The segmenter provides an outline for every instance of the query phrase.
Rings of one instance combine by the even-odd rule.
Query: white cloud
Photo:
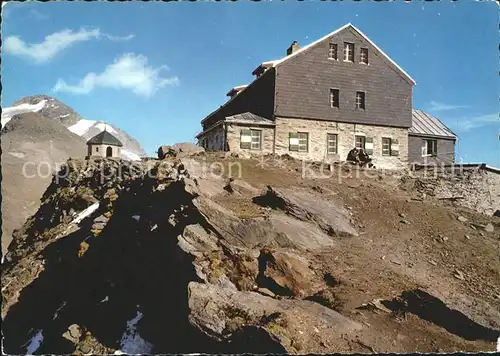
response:
[[[89,73],[75,85],[69,85],[63,79],[59,79],[53,88],[53,91],[60,92],[67,92],[77,94],[87,94],[99,87],[103,88],[124,89],[130,90],[140,96],[149,97],[155,94],[158,90],[170,85],[179,85],[179,80],[176,76],[167,78],[161,76],[161,71],[169,68],[165,65],[155,68],[148,65],[148,60],[145,56],[132,53],[126,53],[107,66],[102,73],[98,74],[93,72]]]
[[[110,40],[131,40],[135,35],[130,35],[123,37],[108,35],[110,34],[101,33],[99,29],[82,29],[76,31],[65,29],[54,33],[45,37],[41,43],[29,44],[25,42],[17,36],[10,36],[5,39],[3,45],[3,49],[5,53],[21,57],[25,57],[33,60],[38,63],[48,62],[55,57],[63,50],[70,47],[76,43],[95,39],[104,38]]]
[[[428,110],[431,111],[446,111],[459,109],[464,108],[468,108],[471,106],[465,105],[453,105],[441,103],[433,101],[431,101]]]
[[[495,123],[500,126],[500,117],[496,112],[491,114],[481,115],[469,118],[459,118],[454,125],[458,130],[463,132],[478,128],[495,124]],[[448,121],[451,123],[453,120]]]
[[[132,39],[136,36],[133,34],[132,34],[125,36],[115,36],[103,33],[102,32],[101,36],[109,40],[116,41],[127,41]]]

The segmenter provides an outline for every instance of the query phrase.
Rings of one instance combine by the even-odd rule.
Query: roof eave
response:
[[[455,140],[453,141],[457,140],[457,137],[455,136],[451,136],[435,135],[423,133],[418,133],[408,132],[408,135],[411,136],[422,137],[426,137],[440,139]]]

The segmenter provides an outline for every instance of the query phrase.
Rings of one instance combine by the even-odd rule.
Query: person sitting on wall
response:
[[[370,167],[372,166],[371,162],[372,160],[369,155],[365,152],[365,150],[361,148],[359,152],[359,159],[362,166],[367,165]]]
[[[347,158],[347,161],[355,164],[359,163],[359,152],[355,146],[353,149],[349,151]]]

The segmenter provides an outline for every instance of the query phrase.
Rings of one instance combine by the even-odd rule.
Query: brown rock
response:
[[[484,227],[484,230],[487,232],[494,232],[494,228],[493,224],[489,223]]]
[[[89,248],[89,244],[86,242],[84,241],[80,243],[80,247],[78,253],[78,257],[82,257],[88,249]]]
[[[305,221],[312,221],[318,224],[318,226],[330,236],[358,236],[358,234],[349,222],[349,218],[346,209],[328,200],[320,199],[316,196],[304,190],[297,189],[275,188],[268,186],[264,194],[258,197],[254,198],[254,202],[261,205],[279,209],[296,218]]]
[[[300,256],[288,251],[276,251],[262,250],[259,260],[265,262],[265,269],[262,274],[271,280],[280,287],[283,288],[283,293],[288,293],[297,297],[303,298],[314,294],[325,287],[325,283],[322,278],[315,273],[309,266],[307,260]]]
[[[273,298],[277,295],[268,289],[266,288],[258,288],[257,291],[262,294]]]
[[[454,277],[460,280],[464,280],[465,279],[464,276],[463,272],[457,269],[455,271]]]

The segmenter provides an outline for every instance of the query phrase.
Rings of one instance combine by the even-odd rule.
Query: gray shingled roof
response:
[[[107,131],[102,131],[102,132],[91,138],[87,141],[87,144],[100,145],[102,144],[107,145],[112,145],[121,147],[123,145],[117,138]]]
[[[244,112],[246,113],[237,114],[230,116],[226,117],[226,122],[243,123],[266,125],[275,125],[274,121],[257,115],[249,112]]]
[[[412,126],[409,130],[409,135],[430,136],[441,137],[453,139],[456,139],[457,137],[451,130],[438,119],[428,114],[421,110],[414,109],[412,112]]]

